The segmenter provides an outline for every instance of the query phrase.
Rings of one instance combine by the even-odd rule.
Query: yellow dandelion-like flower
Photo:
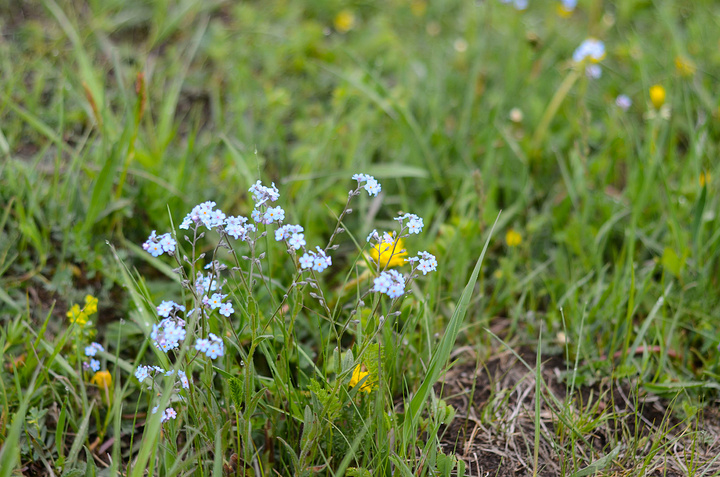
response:
[[[655,84],[651,87],[649,91],[650,97],[651,102],[655,109],[659,110],[665,102],[666,96],[666,92],[664,88],[660,85]]]
[[[334,19],[334,27],[338,32],[345,33],[351,30],[355,25],[355,16],[353,12],[347,9],[343,10],[336,15]]]
[[[408,254],[404,247],[404,241],[401,237],[390,242],[384,238],[382,242],[373,246],[369,251],[371,256],[375,262],[379,263],[381,269],[403,265]]]
[[[109,389],[112,383],[112,377],[109,371],[103,370],[104,371],[99,371],[95,373],[91,379],[90,383],[96,385],[101,389],[105,390]]]
[[[693,75],[696,71],[696,66],[692,60],[683,56],[677,55],[674,60],[676,70],[681,76],[685,77],[689,77]]]
[[[370,373],[365,371],[361,371],[360,366],[356,366],[353,372],[349,385],[351,387],[355,387],[359,383],[366,377],[370,376]],[[360,388],[360,391],[363,392],[370,393],[374,386],[370,383],[370,379],[366,379]]]
[[[709,172],[702,172],[699,177],[699,182],[701,187],[704,187],[709,184],[711,180],[711,176]]]
[[[511,228],[506,234],[505,238],[506,242],[509,247],[514,247],[519,246],[522,242],[522,236],[518,232]]]

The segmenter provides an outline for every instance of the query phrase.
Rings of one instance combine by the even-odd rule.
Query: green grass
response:
[[[246,2],[179,0],[174,2],[45,0],[0,6],[0,349],[0,477],[22,472],[49,475],[220,475],[234,465],[251,475],[446,475],[479,471],[574,475],[718,474],[716,413],[720,373],[717,325],[720,318],[720,183],[719,8],[714,1],[581,1],[571,17],[559,17],[554,2],[533,2],[525,13],[496,1],[296,1]],[[169,233],[197,203],[213,199],[226,214],[250,216],[253,204],[247,189],[257,180],[278,185],[288,222],[303,224],[309,247],[328,242],[358,172],[372,174],[383,184],[380,198],[355,197],[332,252],[333,266],[310,283],[290,288],[296,269],[271,234],[252,251],[238,241],[238,258],[264,252],[262,274],[222,272],[236,311],[230,318],[197,325],[225,337],[226,356],[213,362],[195,357],[192,338],[170,359],[149,342],[161,300],[194,303],[166,255],[155,260],[140,247],[152,230]],[[370,294],[356,314],[349,314],[368,287],[361,250],[371,229],[392,230],[398,212],[423,216],[426,229],[405,241],[411,255],[424,249],[438,256],[438,271],[418,278],[401,304]],[[188,392],[172,393],[173,379],[158,380],[156,389],[142,388],[132,374],[139,363],[186,369],[195,382]],[[592,81],[570,61],[574,50],[589,35],[604,40],[607,51],[600,78]],[[100,361],[113,377],[106,394],[82,368],[83,348],[92,340],[103,344]],[[100,300],[90,326],[71,325],[65,313],[89,293]],[[378,385],[370,394],[348,385],[354,366],[362,362]],[[164,424],[149,410],[181,396],[178,419]],[[649,88],[658,83],[668,92],[662,114],[651,104]],[[211,256],[219,236],[210,232],[196,251]],[[355,23],[344,33],[335,24],[341,11],[351,12]],[[628,112],[614,105],[620,92],[634,100]],[[505,237],[512,228],[523,240],[508,247]],[[222,250],[218,258],[234,267],[236,258]],[[190,258],[192,249],[178,232],[178,244]]]

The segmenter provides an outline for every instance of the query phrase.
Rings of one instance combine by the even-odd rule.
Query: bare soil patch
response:
[[[569,386],[562,377],[567,368],[563,358],[550,356],[542,360],[541,373],[543,381],[539,419],[538,476],[569,475],[593,465],[584,475],[648,475],[659,476],[716,475],[720,468],[720,412],[710,405],[693,417],[682,419],[672,410],[675,403],[651,394],[629,381],[617,383],[606,377],[593,385],[579,388],[569,395]],[[474,352],[466,347],[468,359],[452,367],[435,391],[457,410],[456,419],[442,432],[441,443],[445,453],[454,453],[467,463],[466,475],[503,477],[533,475],[536,427],[535,418],[536,377],[534,352],[525,349],[517,353],[500,350],[476,367]]]

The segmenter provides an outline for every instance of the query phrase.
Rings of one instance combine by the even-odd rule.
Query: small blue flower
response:
[[[228,317],[234,312],[234,308],[230,302],[226,302],[228,303],[222,303],[219,307],[219,313],[227,317]]]
[[[89,357],[91,357],[95,356],[98,351],[105,351],[103,346],[96,342],[94,342],[85,348],[85,355]]]
[[[244,241],[248,239],[247,233],[254,230],[254,226],[250,224],[246,225],[248,219],[242,216],[232,217],[226,217],[225,224],[225,231],[235,239],[239,239]]]
[[[437,270],[437,261],[435,256],[425,251],[419,253],[415,260],[419,261],[417,268],[420,271],[425,275],[429,272]]]
[[[362,185],[365,190],[367,191],[370,196],[376,196],[381,190],[381,186],[379,182],[371,175],[365,174],[359,173],[361,174],[353,174],[352,179],[358,181],[358,186]]]
[[[181,370],[178,370],[178,376],[180,380],[182,388],[187,389],[189,389],[190,385],[189,379],[188,378],[185,372]]]
[[[601,61],[605,56],[605,47],[603,42],[594,38],[588,38],[582,42],[580,46],[577,48],[573,54],[573,62],[580,63],[588,59],[592,62],[596,63]]]
[[[91,359],[89,365],[92,370],[96,372],[100,370],[100,361],[99,361],[95,359]]]
[[[306,241],[305,241],[303,233],[293,233],[288,241],[288,245],[295,250],[299,250],[302,247],[306,245]]]
[[[176,305],[173,301],[162,301],[160,305],[158,305],[156,309],[159,316],[167,318],[174,309]]]
[[[209,305],[213,310],[216,309],[222,305],[222,300],[228,295],[223,295],[220,293],[215,293],[210,297],[209,301]]]
[[[263,222],[266,224],[270,224],[274,222],[278,222],[279,223],[283,221],[285,217],[285,212],[281,207],[277,206],[278,207],[268,207],[266,211],[263,216]]]
[[[300,265],[302,269],[308,269],[312,267],[313,266],[314,258],[310,253],[311,252],[307,252],[302,256],[300,257],[299,262]]]
[[[619,94],[616,99],[615,102],[618,107],[624,111],[627,111],[632,105],[632,101],[628,96],[624,94]]]
[[[134,374],[136,378],[138,381],[143,382],[145,379],[149,377],[148,367],[141,365],[139,366],[138,366]]]
[[[403,228],[407,228],[408,233],[413,234],[419,234],[422,230],[424,226],[424,222],[422,218],[414,214],[407,213],[398,217],[394,219],[400,223]],[[407,220],[407,223],[404,222]]]

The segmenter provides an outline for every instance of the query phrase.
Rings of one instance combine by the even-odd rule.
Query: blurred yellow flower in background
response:
[[[659,110],[665,102],[666,96],[666,92],[664,88],[660,85],[655,84],[651,87],[649,91],[650,97],[651,102],[655,108]]]
[[[687,77],[692,76],[696,71],[696,66],[692,60],[683,56],[679,55],[675,57],[674,61],[677,72],[682,76]]]
[[[345,33],[351,30],[355,25],[355,16],[353,12],[349,10],[345,9],[338,13],[334,19],[334,27],[338,32]]]
[[[104,371],[99,371],[95,373],[91,379],[91,384],[97,385],[100,389],[107,390],[111,386],[112,382],[112,377],[109,371],[103,370]]]
[[[709,184],[711,180],[711,176],[709,172],[702,172],[699,177],[699,182],[701,187],[704,187]]]
[[[522,243],[522,236],[518,232],[511,228],[506,234],[505,238],[506,242],[509,247],[516,247]]]
[[[375,262],[379,263],[381,269],[403,265],[405,262],[405,258],[408,254],[404,247],[404,241],[401,237],[392,241],[388,241],[384,237],[382,242],[373,246],[369,251],[371,256]]]

